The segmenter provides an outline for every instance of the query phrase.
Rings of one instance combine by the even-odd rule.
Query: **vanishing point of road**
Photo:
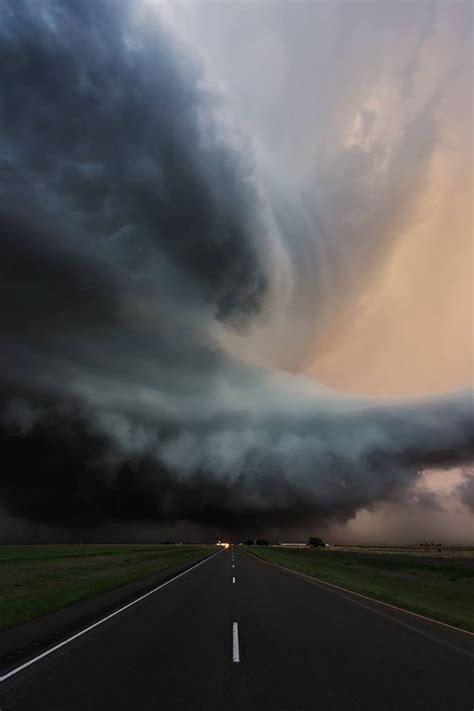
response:
[[[0,672],[0,710],[8,711],[235,711],[470,711],[473,707],[473,636],[454,629],[312,581],[259,560],[241,548],[232,547],[210,557],[110,615],[55,645],[54,651],[34,655],[16,666]]]

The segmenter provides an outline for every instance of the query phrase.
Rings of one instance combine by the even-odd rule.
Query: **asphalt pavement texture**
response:
[[[474,705],[473,636],[317,583],[259,560],[237,545],[216,554],[114,616],[23,669],[11,668],[0,672],[0,711],[102,711],[106,710],[265,711],[471,711]]]

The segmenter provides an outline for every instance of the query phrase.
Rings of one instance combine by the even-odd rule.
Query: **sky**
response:
[[[472,4],[459,2],[189,2],[78,0],[8,0],[0,7],[0,235],[1,304],[0,427],[4,465],[0,481],[0,540],[208,540],[225,535],[237,538],[264,534],[283,541],[320,534],[337,543],[410,543],[435,539],[454,544],[473,544],[474,476],[472,241]]]

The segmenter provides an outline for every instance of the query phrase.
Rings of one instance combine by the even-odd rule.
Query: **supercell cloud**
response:
[[[246,342],[252,350],[261,333],[266,343],[295,355],[308,346],[305,331],[320,340],[332,308],[337,312],[346,272],[339,265],[332,271],[320,246],[308,253],[308,205],[302,206],[258,165],[258,154],[225,117],[199,58],[160,17],[155,7],[148,3],[11,0],[0,8],[0,65],[2,69],[0,112],[0,284],[2,345],[0,359],[2,467],[0,505],[7,519],[91,531],[110,522],[189,523],[235,532],[314,521],[346,521],[360,509],[403,496],[424,469],[468,464],[474,454],[472,402],[468,393],[406,401],[372,400],[338,395],[313,379],[274,368],[285,357],[243,357]],[[356,149],[324,169],[323,203],[341,202],[339,222],[318,221],[319,237],[368,278],[394,239],[391,232],[369,250],[377,230],[384,230],[387,194],[368,223],[366,213],[358,222],[354,203],[344,218],[350,195],[341,188],[342,175],[355,183],[352,200],[362,200],[371,167]],[[400,140],[384,190],[392,191],[394,203],[406,203],[419,173],[400,183],[403,164],[423,171],[434,137],[429,109],[415,117]],[[462,490],[472,506],[472,488],[467,482]]]

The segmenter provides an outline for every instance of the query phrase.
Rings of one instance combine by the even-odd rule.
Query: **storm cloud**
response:
[[[210,90],[200,63],[162,21],[155,7],[142,2],[11,1],[0,8],[0,65],[2,69],[0,112],[0,289],[2,345],[0,363],[2,466],[0,501],[8,516],[35,523],[94,530],[105,522],[190,522],[234,532],[299,523],[309,519],[345,521],[361,508],[402,495],[425,468],[466,464],[474,455],[472,399],[465,393],[417,401],[393,402],[343,397],[306,378],[243,361],[229,346],[233,338],[244,339],[257,321],[271,323],[284,272],[308,284],[298,233],[297,205],[276,211],[274,190],[266,190],[250,147],[220,116],[220,98]],[[326,201],[339,199],[328,172],[325,179]],[[409,138],[419,129],[415,119],[402,150],[410,150]],[[338,240],[344,232],[343,223],[333,226]],[[356,154],[353,180],[362,167]],[[323,264],[314,273],[324,281]]]

